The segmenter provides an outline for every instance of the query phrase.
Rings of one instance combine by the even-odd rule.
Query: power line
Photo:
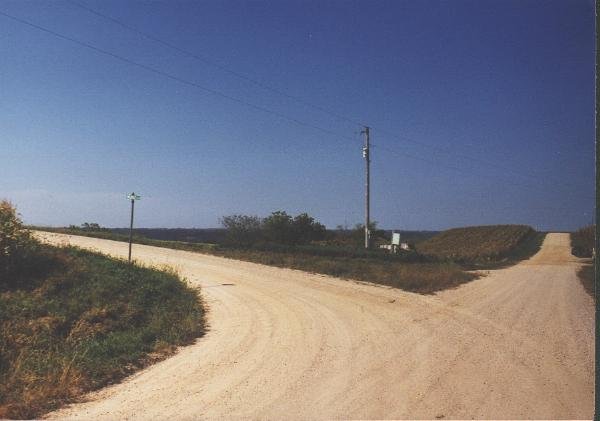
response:
[[[390,153],[429,163],[437,166],[441,166],[447,169],[466,174],[471,174],[473,173],[463,168],[447,165],[441,165],[435,161],[410,154],[404,152],[400,153],[397,151],[378,144],[371,144],[372,147],[384,150]],[[517,187],[522,187],[533,190],[539,191],[536,187],[527,184],[517,183],[511,180],[505,179],[504,181]],[[497,180],[497,177],[491,175],[485,174],[477,174],[479,176],[495,180]]]
[[[73,0],[68,0],[68,2],[89,12],[114,23],[143,37],[179,52],[189,57],[193,58],[227,73],[251,83],[261,88],[293,100],[301,104],[323,112],[341,120],[362,126],[363,124],[353,119],[347,117],[295,96],[282,91],[257,80],[249,77],[228,67],[219,64],[200,54],[191,52],[140,30],[120,20],[102,13],[96,10],[84,5],[77,1]]]
[[[368,124],[356,120],[318,105],[282,91],[225,66],[218,64],[204,55],[191,52],[178,46],[139,29],[120,20],[87,6],[76,0],[68,0],[68,2],[101,18],[109,21],[143,37],[192,58],[253,84],[263,89],[287,98],[339,119],[362,127]],[[402,136],[380,128],[370,125],[371,128],[398,140],[408,142],[450,155],[453,155],[470,161],[510,172],[517,176],[527,178],[531,180],[537,180],[540,178],[533,175],[516,171],[492,161],[472,156],[459,152],[454,149],[415,140],[406,136]],[[561,180],[555,180],[560,183],[565,183]]]
[[[433,145],[415,140],[404,136],[401,137],[391,132],[381,129],[377,129],[382,133],[402,141],[406,141],[414,144],[429,148],[449,155],[453,155],[474,162],[478,162],[485,165],[490,166],[506,171],[507,168],[494,162],[480,158],[475,157],[458,152],[453,149],[446,147]],[[517,172],[512,169],[509,171],[519,176],[537,180],[537,177],[524,173]]]
[[[19,23],[29,26],[59,38],[76,44],[102,54],[109,56],[118,60],[145,70],[193,87],[203,90],[212,94],[263,112],[274,115],[282,119],[304,126],[311,128],[336,137],[355,142],[356,139],[340,134],[328,129],[312,124],[273,110],[246,101],[182,78],[111,52],[100,48],[86,42],[64,35],[31,22],[0,11],[0,15],[4,16]],[[397,155],[434,164],[434,165],[460,172],[467,173],[464,169],[443,164],[404,152],[400,152],[380,145],[376,145],[381,149],[386,150]],[[529,188],[534,188],[531,186],[510,182],[514,185]],[[491,178],[495,177],[483,174],[479,175]]]
[[[266,113],[271,114],[294,123],[315,129],[330,135],[348,140],[355,141],[355,139],[315,125],[300,120],[286,115],[282,113],[246,101],[182,78],[147,65],[140,63],[90,44],[62,34],[17,17],[13,16],[0,10],[1,15],[25,25],[29,26],[50,34],[54,36],[116,59],[129,64],[193,87],[203,90],[212,94]]]

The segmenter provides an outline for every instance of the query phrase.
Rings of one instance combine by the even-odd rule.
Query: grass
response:
[[[273,244],[259,244],[249,247],[156,240],[133,236],[135,243],[192,251],[273,266],[290,268],[349,279],[386,285],[417,293],[428,294],[454,287],[477,278],[478,274],[469,271],[480,269],[491,269],[503,267],[529,257],[539,250],[545,234],[536,232],[531,227],[516,225],[457,228],[443,232],[427,240],[420,242],[416,252],[405,252],[395,255],[379,250],[365,250],[357,247],[322,245],[288,246]],[[51,231],[105,238],[120,241],[128,241],[128,236],[107,232],[72,232],[67,229],[55,228]]]
[[[198,292],[188,287],[174,272],[130,265],[123,261],[75,248],[58,248],[44,246],[38,249],[37,259],[29,271],[16,278],[0,279],[0,417],[33,418],[74,400],[83,393],[117,381],[135,370],[173,353],[176,346],[190,343],[204,332],[204,311],[198,297]]]
[[[477,226],[451,229],[443,232],[432,238],[419,244],[417,250],[424,255],[453,261],[469,267],[490,268],[501,267],[529,257],[539,250],[545,234],[537,232],[528,226],[520,225],[492,225],[488,226]]]
[[[338,247],[318,245],[290,246],[271,244],[262,244],[251,247],[238,247],[222,245],[165,241],[135,237],[134,242],[142,244],[192,251],[273,266],[295,269],[361,281],[365,281],[395,287],[408,291],[427,294],[453,287],[477,278],[477,274],[466,272],[459,266],[451,262],[441,262],[410,252],[394,255],[378,250],[368,250],[352,247]],[[96,237],[121,241],[128,241],[128,237],[108,232],[85,232],[86,236]],[[53,232],[71,233],[78,236],[80,232],[72,232],[67,229],[53,228]]]
[[[592,258],[596,240],[595,233],[596,225],[589,225],[571,233],[571,245],[573,255],[583,258]],[[594,275],[595,261],[595,257],[591,262],[591,263],[583,265],[578,272],[578,276],[585,290],[591,297],[595,299],[595,279]]]
[[[459,266],[450,262],[423,262],[407,261],[405,256],[395,257],[388,254],[378,253],[380,257],[376,258],[366,255],[362,257],[338,255],[318,255],[300,251],[267,251],[252,249],[220,248],[213,250],[213,254],[229,258],[273,266],[295,269],[350,279],[376,283],[402,289],[408,291],[429,294],[448,288],[454,287],[477,278],[477,274],[466,272]]]
[[[468,282],[480,276],[467,270],[488,269],[503,267],[529,257],[539,250],[545,234],[535,232],[531,227],[516,225],[493,226],[460,228],[446,231],[420,243],[417,252],[405,252],[395,255],[379,250],[367,250],[349,246],[313,245],[291,246],[264,243],[247,247],[157,240],[140,237],[133,238],[136,243],[198,252],[273,266],[290,268],[344,278],[386,285],[417,293],[429,294]],[[83,232],[84,235],[128,242],[128,236],[106,232]],[[67,229],[54,229],[55,232],[64,232],[79,235],[81,231],[71,232]]]
[[[591,226],[584,227],[572,233],[571,234],[571,240],[572,252],[574,256],[581,257],[592,257],[594,246],[595,248],[595,225],[589,225]]]
[[[578,272],[578,276],[582,285],[586,291],[591,297],[595,299],[595,286],[594,267],[594,263],[590,264],[586,264],[581,267]]]

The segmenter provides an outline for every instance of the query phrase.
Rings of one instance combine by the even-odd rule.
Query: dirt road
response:
[[[509,268],[490,272],[489,276],[433,296],[423,296],[387,288],[181,251],[134,245],[134,257],[144,263],[172,265],[194,285],[200,285],[209,309],[210,332],[193,346],[182,348],[178,354],[143,371],[118,384],[90,395],[90,401],[50,414],[54,418],[100,419],[137,419],[250,418],[254,419],[393,418],[495,418],[580,419],[593,417],[594,323],[593,302],[577,281],[578,260],[570,255],[568,234],[548,234],[541,251],[530,260]],[[50,234],[39,234],[54,243],[67,242],[122,257],[127,255],[127,244],[105,240]]]

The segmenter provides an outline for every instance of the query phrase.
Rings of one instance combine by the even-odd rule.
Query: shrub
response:
[[[32,238],[30,232],[24,228],[22,222],[18,216],[15,207],[9,202],[4,200],[0,202],[0,281],[6,281],[8,277],[23,269],[26,265],[27,261],[31,256],[35,249],[35,243]]]
[[[369,231],[370,245],[373,246],[377,244],[385,243],[389,243],[389,239],[385,235],[384,231],[377,228],[378,222],[376,221],[371,221],[369,224]],[[365,224],[356,224],[354,228],[351,232],[351,237],[355,245],[362,247],[364,246],[364,232]]]
[[[263,219],[262,227],[267,241],[279,244],[290,244],[294,242],[294,236],[292,228],[293,222],[292,217],[284,211],[275,211],[269,216]]]
[[[592,257],[594,246],[595,248],[595,225],[590,225],[571,233],[571,241],[572,251],[573,255],[580,257]]]
[[[245,245],[250,245],[259,241],[262,236],[262,222],[260,218],[256,216],[251,216],[235,214],[228,216],[224,216],[220,222],[227,229],[226,242],[234,244]]]
[[[326,227],[315,220],[315,219],[306,213],[302,213],[294,217],[292,224],[293,239],[295,244],[306,244],[315,241],[323,240],[326,236]]]

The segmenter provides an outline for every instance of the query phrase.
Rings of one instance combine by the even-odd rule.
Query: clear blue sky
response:
[[[594,5],[593,1],[489,1],[248,1],[148,2],[80,0],[83,5],[278,90],[372,127],[372,217],[384,228],[435,230],[471,224],[522,223],[544,230],[571,230],[591,222],[594,206]],[[104,226],[127,226],[129,205],[124,195],[132,190],[143,196],[136,209],[137,227],[216,227],[220,216],[235,213],[265,215],[280,208],[294,214],[306,211],[331,228],[339,224],[352,225],[364,219],[364,168],[361,127],[269,91],[150,40],[66,1],[0,1],[0,11],[168,74],[338,134],[333,135],[224,98],[73,43],[0,15],[0,196],[12,200],[28,224],[63,225],[96,222]]]

